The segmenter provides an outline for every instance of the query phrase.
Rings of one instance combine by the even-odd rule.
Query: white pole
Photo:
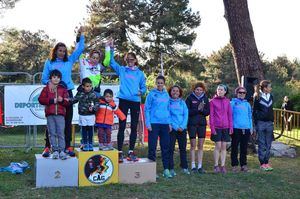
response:
[[[163,53],[161,51],[161,75],[164,76],[163,63]]]

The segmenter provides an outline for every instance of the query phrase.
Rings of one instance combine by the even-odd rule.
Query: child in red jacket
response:
[[[48,85],[44,87],[38,99],[40,104],[45,105],[45,114],[47,118],[47,127],[49,132],[50,138],[50,142],[53,153],[51,158],[55,159],[59,158],[63,160],[67,158],[65,151],[64,153],[65,145],[65,139],[64,135],[65,121],[66,107],[69,104],[67,99],[68,97],[68,92],[66,88],[62,85],[60,83],[62,75],[60,71],[56,70],[51,71],[49,79],[54,86],[52,90]]]
[[[104,97],[99,100],[100,103],[99,108],[96,114],[96,127],[98,127],[99,151],[100,150],[113,150],[112,144],[111,141],[111,128],[114,122],[114,114],[116,114],[119,118],[122,121],[126,120],[126,116],[123,113],[117,106],[114,102],[113,99],[113,91],[110,89],[106,89],[103,95]]]

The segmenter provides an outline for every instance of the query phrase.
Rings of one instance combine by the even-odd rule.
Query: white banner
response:
[[[44,109],[44,106],[39,104],[38,98],[44,86],[45,85],[7,85],[4,89],[4,105],[5,125],[16,125],[14,126],[23,125],[46,125],[46,121]],[[101,85],[101,90],[102,92],[109,87],[114,93],[114,99],[117,105],[119,103],[119,99],[116,97],[119,90],[119,85]],[[72,124],[78,124],[78,103],[74,104],[74,108],[73,119]],[[75,96],[77,89],[77,85],[73,91],[73,95]],[[115,115],[115,123],[118,123],[118,119]],[[130,119],[128,116],[127,123]]]

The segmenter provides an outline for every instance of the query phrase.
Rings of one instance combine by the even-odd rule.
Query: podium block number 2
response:
[[[55,170],[55,174],[54,178],[56,179],[60,179],[61,177],[61,172],[57,170],[56,172]]]

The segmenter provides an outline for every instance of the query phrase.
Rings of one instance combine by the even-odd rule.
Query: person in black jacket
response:
[[[206,88],[204,83],[199,82],[194,85],[192,89],[192,93],[187,97],[186,102],[189,111],[188,126],[188,130],[190,141],[191,168],[193,172],[197,172],[201,174],[205,172],[202,166],[203,152],[203,147],[205,139],[206,133],[206,127],[207,123],[206,120],[206,116],[208,116],[210,111],[208,98],[205,93],[206,93]],[[197,143],[198,150],[197,154],[198,162],[198,168],[196,168],[195,159],[196,141],[196,137],[198,137],[198,145]]]
[[[260,163],[260,168],[265,171],[269,171],[274,170],[269,163],[271,145],[274,138],[273,132],[274,128],[274,124],[273,103],[273,97],[271,93],[272,89],[270,81],[264,80],[259,83],[260,90],[256,94],[255,92],[254,98],[253,117],[257,135],[258,135],[258,156]]]

